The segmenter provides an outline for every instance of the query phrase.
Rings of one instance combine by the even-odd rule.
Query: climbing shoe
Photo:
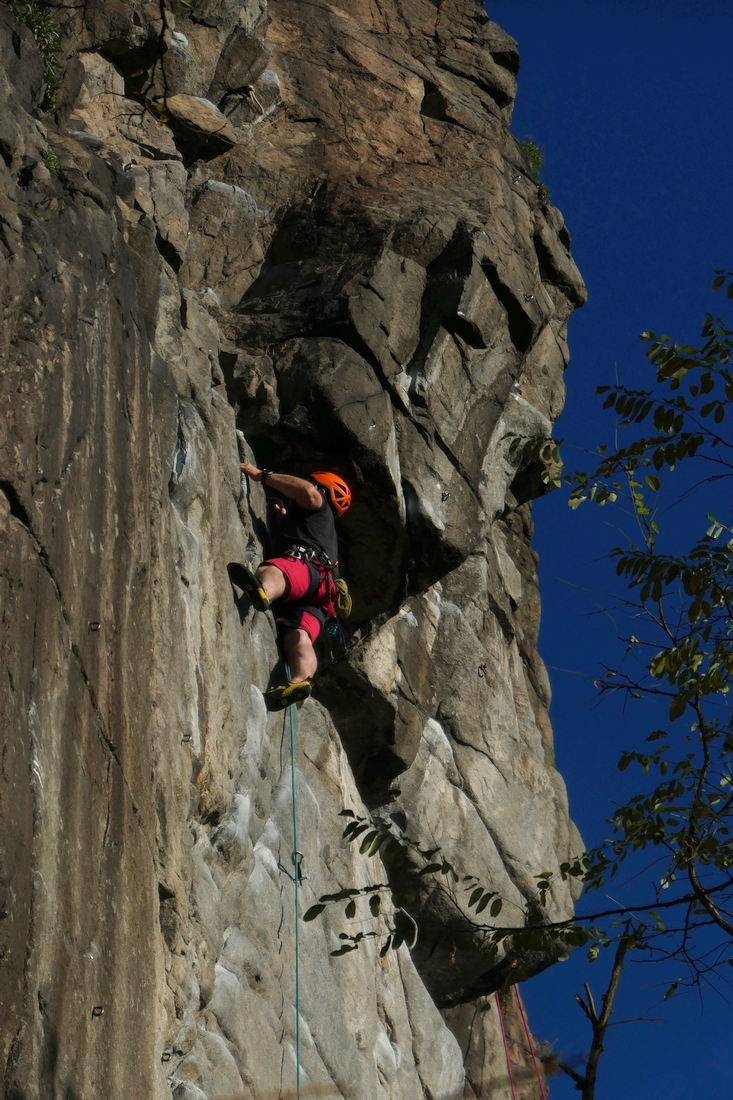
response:
[[[302,681],[273,686],[265,694],[265,699],[268,709],[272,711],[282,710],[292,705],[303,701],[311,695],[312,687],[312,681],[308,679]]]
[[[255,574],[247,567],[238,563],[232,563],[229,567],[230,577],[234,584],[243,589],[255,609],[263,612],[269,610],[271,606],[270,600]]]

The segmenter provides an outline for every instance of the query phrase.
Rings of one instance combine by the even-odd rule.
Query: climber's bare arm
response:
[[[266,487],[292,499],[301,506],[315,511],[321,507],[323,498],[319,490],[309,481],[287,474],[272,473],[267,476]],[[249,463],[240,463],[243,472],[253,481],[261,481],[263,470]]]

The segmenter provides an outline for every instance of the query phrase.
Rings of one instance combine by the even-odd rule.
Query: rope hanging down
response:
[[[295,739],[294,706],[289,706],[290,724],[291,781],[292,789],[293,849],[292,857],[294,866],[294,912],[295,934],[295,1016],[296,1050],[296,1094],[297,1100],[301,1099],[301,1055],[300,1032],[300,988],[299,945],[299,887],[301,875],[301,866],[302,854],[298,849],[297,814],[295,753]],[[290,679],[290,668],[286,665],[288,678]]]
[[[523,1023],[528,1045],[530,1050],[541,1093],[542,1100],[548,1100],[542,1074],[536,1056],[534,1043],[529,1030],[526,1014],[522,998],[519,989],[519,985],[514,985],[518,1005]]]
[[[529,1030],[526,1013],[518,986],[514,986],[518,1006],[524,1027],[528,1045],[532,1058],[541,1094],[543,1100],[548,1100],[547,1093],[542,1077],[541,1071],[535,1054],[534,1043]],[[512,1100],[518,1100],[513,1077],[513,1073],[499,993],[495,991],[495,998],[503,1042],[512,1097]]]

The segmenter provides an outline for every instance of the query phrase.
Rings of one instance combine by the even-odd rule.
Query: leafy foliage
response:
[[[543,155],[541,149],[533,140],[528,139],[519,142],[520,146],[524,152],[531,166],[533,172],[535,176],[539,176],[541,172],[543,161]]]
[[[60,87],[59,66],[61,47],[59,26],[48,8],[33,2],[21,4],[10,4],[9,9],[16,20],[26,26],[32,32],[43,60],[46,89],[42,106],[47,110],[52,110],[56,105],[58,92]]]
[[[358,843],[360,853],[369,857],[380,855],[384,866],[396,869],[402,868],[410,857],[423,865],[414,869],[418,878],[439,873],[458,881],[458,877],[452,865],[442,857],[436,860],[439,849],[424,850],[392,822],[376,821],[356,815],[350,809],[340,811],[340,816],[350,819],[343,831],[343,838],[352,843]],[[389,924],[382,911],[381,898],[386,893],[391,899],[391,903],[405,914],[408,925],[415,926],[405,909],[414,904],[417,896],[416,890],[409,887],[396,891],[387,883],[376,883],[360,888],[346,888],[334,893],[322,895],[317,903],[307,910],[302,919],[309,921],[316,919],[328,905],[345,901],[344,915],[348,921],[357,919],[357,902],[359,898],[368,898],[369,914],[374,918],[382,917],[384,926],[367,932],[361,931],[355,934],[341,933],[340,938],[345,941],[341,948],[330,953],[339,956],[357,948],[362,941],[369,938],[380,938],[384,940],[380,953],[383,957],[390,949],[397,950],[408,936],[409,929],[403,924],[399,926]]]
[[[396,890],[388,883],[374,883],[361,888],[349,887],[335,893],[325,894],[304,913],[304,921],[314,920],[328,907],[345,901],[344,918],[364,923],[358,905],[359,898],[368,898],[370,916],[383,918],[383,926],[353,934],[341,932],[339,936],[345,943],[331,955],[341,955],[355,949],[367,938],[380,938],[383,942],[380,955],[399,948],[416,928],[415,921],[407,911],[417,900],[417,887],[420,879],[430,876],[436,885],[450,894],[454,901],[463,900],[465,909],[494,920],[500,915],[504,903],[498,892],[487,888],[473,875],[459,876],[451,862],[447,860],[439,848],[423,849],[391,821],[374,820],[356,815],[346,808],[339,815],[350,819],[342,834],[344,839],[359,846],[360,853],[368,857],[380,856],[384,865],[393,869],[407,869],[415,885]],[[611,942],[599,928],[577,926],[573,920],[552,924],[545,922],[541,914],[554,874],[549,871],[537,876],[537,896],[527,908],[523,924],[505,926],[475,922],[475,944],[486,956],[495,957],[500,953],[520,955],[525,950],[554,950],[560,943],[565,949],[597,942],[606,945]],[[390,925],[382,909],[381,898],[386,894],[407,919],[408,924]],[[563,863],[557,872],[564,880],[583,877],[587,865],[580,858],[572,863]],[[518,980],[519,972],[508,972],[507,981]]]
[[[549,489],[561,487],[563,466],[560,454],[561,441],[552,439],[527,440],[518,435],[512,433],[509,437],[511,441],[509,448],[509,455],[518,457],[518,469],[533,465],[539,466],[541,480]]]
[[[638,768],[645,788],[617,809],[609,820],[614,833],[603,845],[586,854],[588,866],[584,879],[588,890],[601,889],[633,854],[648,851],[657,863],[655,901],[680,914],[668,928],[655,903],[648,915],[649,926],[642,941],[653,957],[680,960],[688,974],[668,990],[669,997],[686,984],[711,981],[733,957],[733,713],[729,704],[733,675],[733,530],[709,513],[706,528],[682,553],[660,548],[660,503],[666,478],[682,463],[703,464],[702,478],[691,488],[719,502],[718,482],[733,476],[733,440],[725,428],[733,397],[733,332],[718,318],[706,314],[700,347],[680,344],[651,332],[642,333],[657,382],[653,390],[633,390],[618,384],[598,390],[617,419],[617,444],[611,453],[599,448],[599,462],[594,472],[569,475],[571,508],[588,501],[615,503],[633,518],[635,534],[626,546],[612,550],[617,576],[623,579],[630,594],[624,609],[632,617],[634,632],[623,637],[625,659],[596,682],[601,693],[622,693],[628,701],[645,698],[665,704],[667,722],[648,736],[647,747],[624,752],[619,769]],[[712,287],[733,297],[733,272],[718,271]],[[620,433],[632,429],[632,441],[621,445]]]
[[[538,182],[538,193],[541,200],[549,199],[550,191],[546,184],[539,178],[541,173],[544,157],[541,149],[532,139],[529,139],[518,142],[530,164],[532,171]]]
[[[44,162],[48,168],[54,175],[59,176],[63,168],[62,162],[48,143],[43,153],[43,158]]]

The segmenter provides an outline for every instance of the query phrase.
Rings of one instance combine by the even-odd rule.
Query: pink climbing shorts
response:
[[[262,564],[276,566],[285,576],[289,584],[289,591],[277,602],[296,602],[304,599],[312,584],[312,571],[304,560],[281,557],[276,558],[268,559]],[[316,603],[322,588],[325,595],[326,583],[324,577],[317,593],[312,598],[312,603]]]
[[[323,624],[315,615],[302,608],[294,608],[277,616],[277,622],[284,630],[295,629],[300,629],[305,631],[314,645],[323,630]]]
[[[277,601],[276,621],[284,629],[301,629],[305,631],[313,643],[317,640],[325,624],[328,609],[335,597],[334,586],[328,575],[317,568],[321,580],[314,592],[314,574],[312,566],[302,560],[283,557],[279,557],[266,560],[263,564],[276,566],[284,575],[289,585],[289,592]],[[294,604],[298,606],[286,606]]]

